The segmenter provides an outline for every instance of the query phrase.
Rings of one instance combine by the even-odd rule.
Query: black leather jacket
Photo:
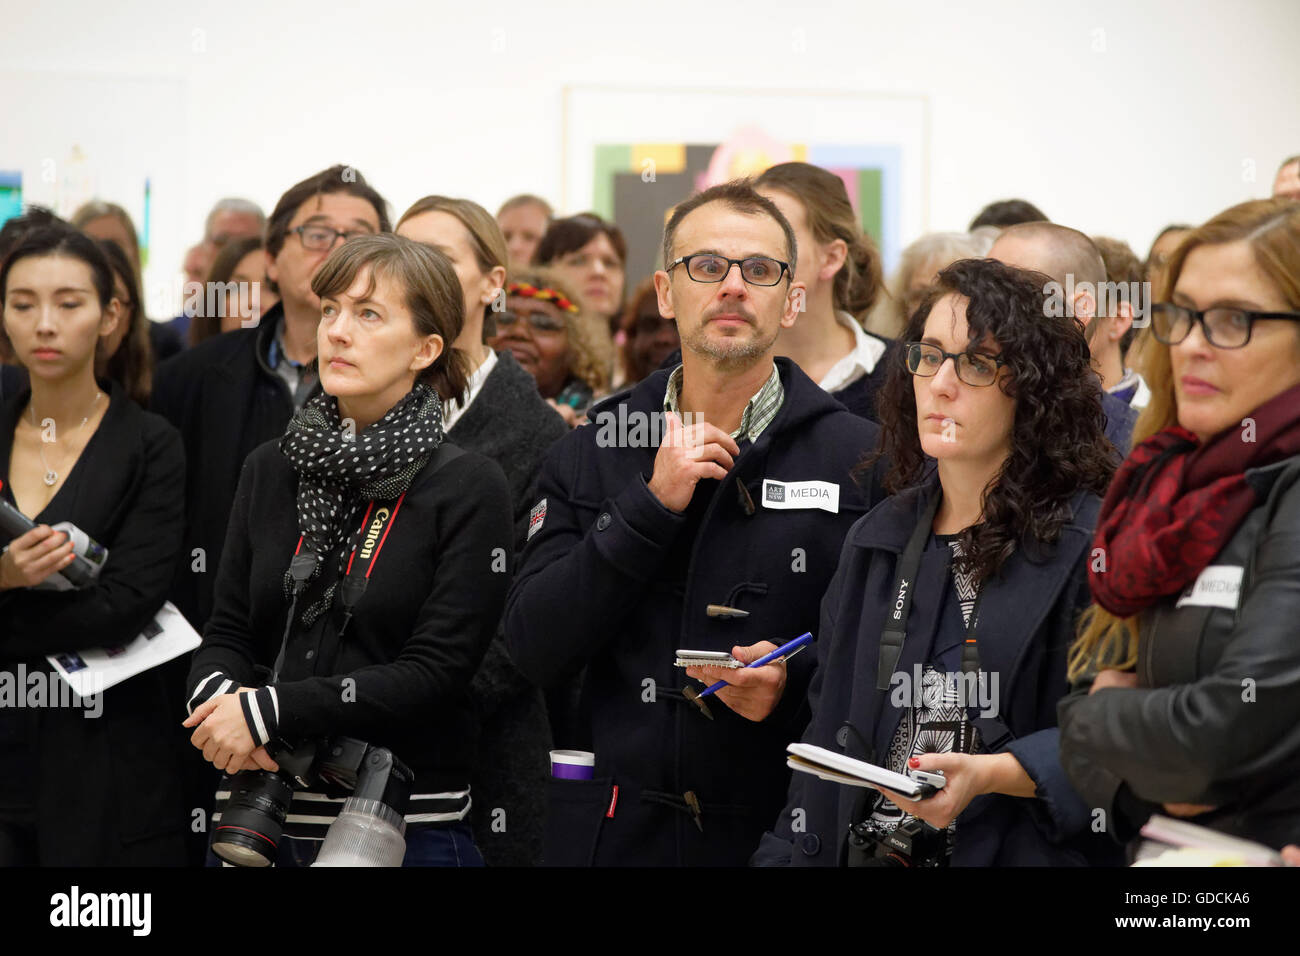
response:
[[[1124,840],[1162,803],[1191,803],[1217,807],[1194,822],[1276,847],[1300,841],[1300,455],[1245,473],[1263,502],[1251,511],[1194,588],[1158,604],[1141,615],[1136,689],[1107,689],[1088,696],[1089,678],[1059,704],[1062,765],[1090,806],[1104,810],[1112,833]],[[1241,588],[1233,594],[1237,574]]]

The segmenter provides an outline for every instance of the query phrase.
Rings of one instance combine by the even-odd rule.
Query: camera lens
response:
[[[263,867],[273,864],[293,791],[289,782],[280,775],[265,771],[242,771],[231,778],[231,795],[218,825],[213,830],[212,849],[219,857],[237,866]]]

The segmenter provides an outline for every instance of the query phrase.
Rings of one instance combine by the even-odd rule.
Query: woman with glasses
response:
[[[1153,814],[1172,815],[1277,848],[1300,841],[1300,534],[1300,205],[1283,199],[1238,204],[1191,231],[1171,256],[1153,313],[1147,371],[1153,398],[1137,422],[1134,449],[1120,468],[1100,512],[1089,579],[1095,602],[1069,661],[1076,690],[1060,706],[1063,765],[1090,805],[1104,810],[1110,834],[1124,842]]]
[[[1091,831],[1089,808],[1066,781],[1058,759],[1056,704],[1066,690],[1065,652],[1079,612],[1088,605],[1085,570],[1099,498],[1113,470],[1086,342],[1071,318],[1049,316],[1042,277],[989,260],[967,259],[949,266],[904,330],[902,354],[881,392],[882,444],[874,458],[886,460],[888,498],[850,529],[822,605],[817,670],[808,693],[813,715],[803,741],[901,773],[942,772],[947,783],[933,795],[915,802],[889,790],[857,790],[795,772],[786,808],[753,860],[762,865],[1074,865],[1103,861],[1111,848]]]
[[[494,350],[508,352],[536,381],[539,393],[573,426],[580,423],[594,397],[604,391],[608,381],[607,365],[593,339],[590,317],[557,274],[546,270],[534,269],[516,274],[506,287],[506,311],[496,314],[497,333],[489,343]]]

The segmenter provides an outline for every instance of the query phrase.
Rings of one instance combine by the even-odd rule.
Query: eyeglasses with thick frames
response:
[[[1156,339],[1163,344],[1176,345],[1185,340],[1196,323],[1201,323],[1203,336],[1210,345],[1220,349],[1234,349],[1244,347],[1250,340],[1255,322],[1259,320],[1279,320],[1300,321],[1300,313],[1255,311],[1229,307],[1216,307],[1204,310],[1196,310],[1170,303],[1158,303],[1151,306],[1151,330]]]
[[[996,380],[999,368],[1008,364],[999,357],[977,352],[949,353],[929,343],[911,342],[905,344],[905,359],[908,370],[915,376],[932,377],[937,374],[946,360],[951,358],[954,362],[958,378],[966,384],[977,387],[991,386]]]
[[[293,228],[289,231],[297,234],[304,248],[311,251],[321,251],[331,249],[339,237],[345,241],[356,236],[371,235],[372,233],[363,230],[347,231],[339,231],[327,226],[313,225],[305,225]]]
[[[669,272],[679,264],[685,264],[687,275],[694,281],[704,283],[718,283],[725,279],[733,265],[739,266],[742,278],[747,284],[765,287],[775,286],[789,270],[789,264],[780,260],[759,256],[742,259],[733,259],[710,253],[699,253],[676,258],[664,270]]]

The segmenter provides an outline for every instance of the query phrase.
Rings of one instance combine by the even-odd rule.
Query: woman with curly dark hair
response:
[[[1055,317],[1043,292],[1046,278],[989,260],[960,260],[940,273],[936,289],[912,317],[903,335],[902,360],[891,370],[881,393],[882,444],[870,461],[888,461],[884,482],[891,495],[849,531],[823,605],[817,644],[819,661],[809,694],[813,715],[803,741],[901,773],[942,772],[946,784],[933,795],[916,801],[887,790],[849,790],[809,775],[795,773],[787,809],[764,839],[753,862],[776,865],[1072,865],[1115,861],[1117,854],[1091,829],[1088,809],[1059,767],[1055,709],[1066,689],[1066,652],[1078,615],[1089,603],[1086,575],[1090,541],[1100,501],[1114,467],[1086,342],[1072,318]]]

